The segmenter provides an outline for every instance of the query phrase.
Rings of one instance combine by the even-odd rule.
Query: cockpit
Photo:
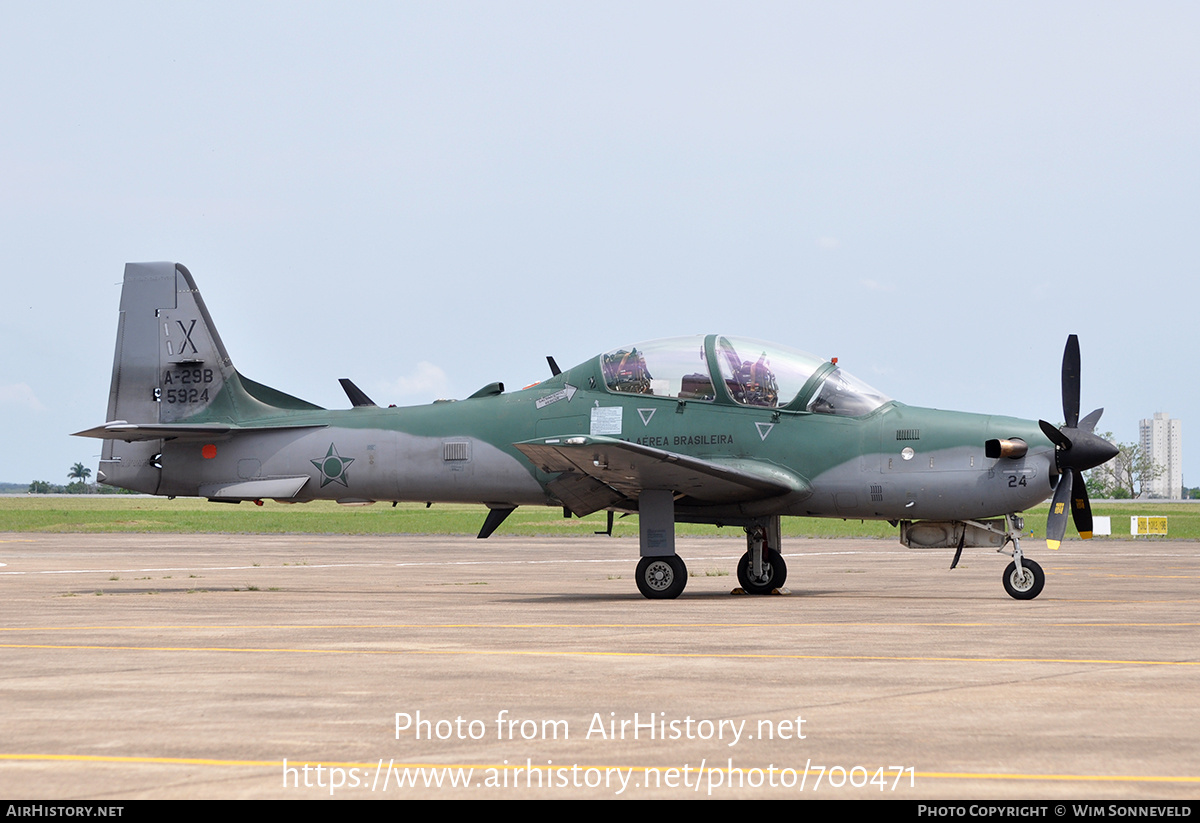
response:
[[[847,416],[867,415],[891,399],[829,361],[779,345],[743,338],[710,335],[657,340],[613,350],[600,356],[600,366],[606,386],[612,392],[708,402],[730,402],[744,406]]]

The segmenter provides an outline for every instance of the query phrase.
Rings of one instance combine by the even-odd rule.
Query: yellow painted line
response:
[[[1055,599],[1059,603],[1084,603],[1126,605],[1142,607],[1151,606],[1186,605],[1195,605],[1200,598],[1175,598],[1136,600],[1124,599]],[[1116,626],[1136,624],[1110,624]]]
[[[0,648],[20,649],[118,651],[176,652],[313,654],[318,655],[446,655],[578,657],[689,659],[745,659],[824,660],[894,662],[1034,663],[1058,663],[1079,665],[1200,666],[1200,661],[1044,658],[950,657],[757,653],[697,653],[586,651],[507,650],[372,649],[317,649],[295,648],[147,646],[19,644],[0,644]]]
[[[861,621],[853,622],[831,621],[827,622],[764,623],[756,622],[623,623],[582,624],[578,623],[449,623],[361,624],[256,624],[110,625],[0,627],[0,632],[119,631],[208,630],[240,630],[251,631],[274,630],[358,630],[381,629],[424,630],[457,629],[560,629],[725,628],[735,629],[750,628],[901,628],[926,627],[949,628],[1012,628],[1012,623],[1007,621],[947,622],[883,622]],[[1200,621],[1144,621],[1138,622],[1116,621],[1065,622],[1061,621],[1038,622],[1040,627],[1069,628],[1088,627],[1116,628],[1127,627],[1198,627]]]
[[[199,765],[223,767],[299,768],[320,766],[331,768],[383,769],[383,762],[291,760],[232,760],[196,758],[143,757],[25,753],[0,754],[0,761],[35,761],[123,764],[176,765]],[[959,780],[970,779],[1031,781],[1200,783],[1200,776],[1134,775],[1097,775],[913,771],[914,778]],[[388,769],[464,769],[509,771],[526,770],[550,772],[562,768],[561,764],[542,765],[526,763],[482,764],[448,763],[398,763],[389,760]],[[663,770],[662,766],[577,765],[580,769],[617,770],[642,773]],[[728,767],[706,767],[704,771],[731,772]],[[770,767],[751,767],[741,766],[734,769],[761,768],[765,772]],[[819,765],[808,772],[815,779]],[[779,773],[785,770],[775,766],[771,771]],[[877,770],[873,767],[864,767],[869,773]]]
[[[1160,782],[1200,783],[1200,776],[1182,776],[1088,775],[1048,774],[963,773],[947,772],[915,772],[916,777],[931,779],[971,779],[1037,781],[1118,782]]]
[[[0,761],[36,761],[98,763],[123,763],[177,765],[247,766],[282,766],[281,762],[249,760],[226,760],[191,758],[137,757],[113,756],[45,754],[0,754]]]

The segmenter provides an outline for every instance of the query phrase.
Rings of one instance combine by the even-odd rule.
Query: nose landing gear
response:
[[[1003,581],[1006,592],[1015,599],[1028,600],[1036,598],[1041,592],[1044,586],[1045,579],[1044,574],[1039,564],[1029,559],[1023,559],[1019,568],[1015,561],[1007,566],[1004,572]]]
[[[1042,592],[1045,581],[1044,573],[1039,564],[1034,561],[1024,558],[1020,546],[1020,534],[1024,523],[1015,515],[1008,515],[1005,519],[1005,544],[998,550],[1002,552],[1010,541],[1013,545],[1011,554],[1013,561],[1004,570],[1003,581],[1006,592],[1013,598],[1021,600],[1032,600]]]

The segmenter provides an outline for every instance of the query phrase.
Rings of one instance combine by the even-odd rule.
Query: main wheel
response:
[[[687,572],[685,562],[675,554],[667,556],[643,557],[638,564],[636,574],[636,582],[641,593],[648,599],[673,599],[678,597],[683,591],[687,581]]]
[[[1023,574],[1018,574],[1015,562],[1009,564],[1004,572],[1003,581],[1005,589],[1010,596],[1016,599],[1029,600],[1036,598],[1042,591],[1045,581],[1044,573],[1039,564],[1031,560],[1022,558],[1022,566]]]
[[[764,562],[763,577],[758,579],[753,579],[751,571],[751,554],[747,551],[738,562],[737,573],[739,583],[743,590],[751,594],[769,594],[775,589],[783,586],[787,576],[787,568],[782,556],[774,551],[769,556],[769,560]]]

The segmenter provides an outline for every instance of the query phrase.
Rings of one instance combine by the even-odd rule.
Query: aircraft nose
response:
[[[1082,471],[1101,465],[1109,461],[1119,453],[1119,449],[1113,444],[1095,435],[1084,432],[1076,432],[1071,439],[1070,457],[1072,465]]]
[[[1072,469],[1084,471],[1106,463],[1119,453],[1119,449],[1115,445],[1083,428],[1066,428],[1058,429],[1044,421],[1038,421],[1042,431],[1056,446],[1055,459],[1059,469]]]

